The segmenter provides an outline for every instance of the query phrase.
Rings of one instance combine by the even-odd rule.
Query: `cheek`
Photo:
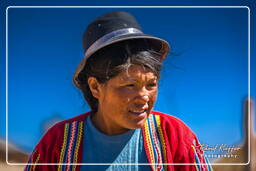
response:
[[[158,92],[159,91],[155,90],[151,92],[149,96],[150,96],[150,101],[149,102],[151,106],[153,106],[157,98]]]
[[[129,102],[131,98],[131,94],[126,91],[123,91],[118,89],[114,91],[112,92],[114,93],[112,93],[110,98],[108,99],[109,107],[113,109],[111,110],[116,110],[116,111],[118,110],[119,111],[124,109]]]
[[[124,89],[126,88],[121,88],[115,91],[117,92],[115,94],[118,99],[119,102],[124,104],[124,105],[131,101],[136,93],[135,92],[135,91]]]

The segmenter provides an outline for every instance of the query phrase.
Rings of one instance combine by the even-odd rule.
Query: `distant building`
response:
[[[21,150],[10,144],[8,144],[8,162],[11,163],[26,163],[28,159],[29,155],[24,152]],[[0,170],[3,171],[18,171],[23,170],[24,166],[12,166],[7,164],[6,161],[6,145],[5,140],[1,139],[0,139]]]
[[[248,153],[250,156],[250,163],[247,165],[241,166],[237,165],[229,166],[213,166],[214,171],[256,171],[256,135],[254,129],[254,119],[255,115],[254,106],[255,104],[253,100],[250,100],[250,112],[249,114],[248,107],[248,99],[244,105],[244,126],[245,132],[244,130],[245,137],[243,142],[241,145],[241,150],[231,154],[239,156],[236,158],[221,158],[215,161],[215,163],[247,163],[248,161]],[[248,121],[248,115],[250,115],[250,126],[249,128]],[[250,151],[248,151],[248,147],[250,141]],[[250,135],[248,131],[248,130],[250,130]]]

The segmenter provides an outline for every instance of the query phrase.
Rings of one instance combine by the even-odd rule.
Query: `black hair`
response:
[[[157,77],[157,79],[160,79],[160,72],[162,64],[160,60],[163,55],[155,51],[153,46],[145,39],[132,39],[110,45],[103,48],[99,50],[91,56],[87,60],[84,68],[79,74],[77,79],[80,89],[83,93],[84,98],[90,106],[93,111],[97,111],[98,107],[98,99],[94,98],[90,90],[88,83],[88,77],[95,77],[99,83],[105,83],[112,78],[124,71],[127,71],[131,65],[139,65],[147,68],[151,70]]]

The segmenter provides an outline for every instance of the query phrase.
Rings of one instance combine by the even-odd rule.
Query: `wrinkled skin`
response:
[[[141,128],[144,124],[156,100],[158,91],[158,80],[156,76],[153,72],[146,68],[141,66],[133,65],[129,67],[128,71],[125,71],[116,76],[105,83],[101,84],[93,77],[90,77],[88,80],[89,86],[94,97],[98,99],[99,104],[98,111],[93,115],[92,120],[93,124],[102,132],[109,135],[115,135],[123,133],[131,129]]]

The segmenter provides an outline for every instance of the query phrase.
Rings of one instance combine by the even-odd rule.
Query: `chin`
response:
[[[144,119],[138,122],[134,125],[134,129],[143,128],[143,127],[145,123],[147,118]]]

